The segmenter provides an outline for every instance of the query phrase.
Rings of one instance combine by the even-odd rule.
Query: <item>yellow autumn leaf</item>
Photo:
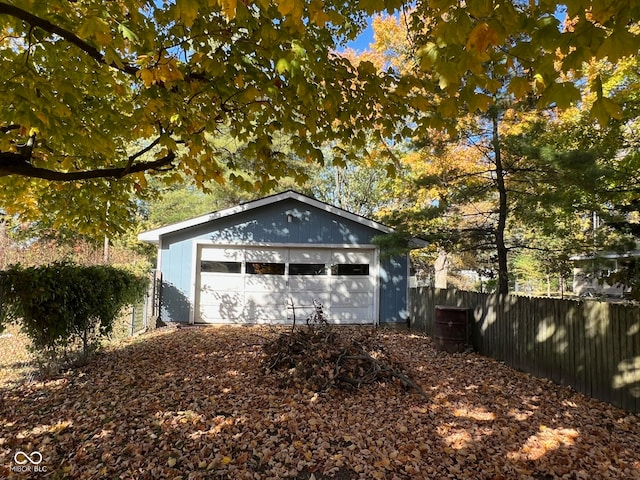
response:
[[[605,109],[612,119],[620,120],[622,118],[623,114],[622,108],[619,103],[615,102],[615,101],[608,98],[602,98]]]
[[[167,464],[169,467],[173,467],[175,466],[177,462],[176,458],[172,457],[171,457],[167,460]]]
[[[290,14],[294,10],[295,6],[295,0],[285,0],[277,2],[277,7],[279,12],[284,16],[286,16]]]
[[[485,22],[482,22],[473,29],[469,35],[466,45],[467,50],[475,50],[479,52],[485,52],[490,46],[494,46],[498,44],[498,33]]]
[[[154,75],[156,79],[165,82],[184,79],[183,73],[179,70],[177,60],[174,58],[172,58],[165,62],[166,63],[161,63],[155,70]]]
[[[591,108],[590,117],[593,121],[594,118],[599,124],[603,126],[607,124],[611,118],[618,119],[622,117],[622,110],[619,104],[608,98],[603,97],[596,100]]]
[[[148,69],[144,68],[146,69],[141,69],[136,73],[137,77],[141,79],[147,87],[151,86],[154,82],[154,77],[153,72],[152,72]]]
[[[322,0],[312,0],[309,6],[309,13],[311,21],[315,24],[322,27],[328,22],[330,21],[330,17],[324,11],[324,4]]]
[[[281,58],[277,61],[276,66],[276,70],[278,74],[282,74],[290,69],[290,65],[287,59],[285,58]]]
[[[221,465],[227,465],[233,460],[228,456],[224,456],[221,460]]]
[[[141,187],[139,188],[146,189],[148,186],[146,176],[144,172],[139,172],[135,174],[135,178],[137,179],[137,184]]]
[[[285,0],[277,2],[277,7],[281,15],[293,18],[295,20],[301,21],[304,5],[302,1],[298,0]]]
[[[509,93],[513,94],[517,98],[521,98],[525,96],[531,89],[531,85],[528,79],[521,77],[513,77],[510,81],[508,89]]]
[[[233,20],[236,16],[237,4],[237,0],[219,0],[219,5],[228,21],[229,20]]]
[[[82,38],[93,38],[102,45],[106,45],[112,42],[112,38],[109,25],[104,19],[93,16],[87,16],[81,25],[78,30],[78,35]]]
[[[538,73],[534,75],[534,83],[533,81],[534,89],[537,92],[543,91],[546,86],[546,83],[544,77],[539,73]]]
[[[457,100],[451,97],[443,100],[438,107],[438,111],[446,118],[452,118],[456,115],[458,110]]]
[[[482,112],[486,112],[492,103],[492,99],[488,95],[477,93],[471,96],[468,103],[470,112],[480,111]]]
[[[428,71],[437,63],[439,55],[439,51],[437,46],[434,42],[429,42],[418,50],[417,54],[420,60],[420,66],[423,71]]]
[[[175,19],[181,21],[188,27],[192,25],[194,21],[197,17],[199,12],[199,2],[196,0],[176,0],[176,6],[174,15]]]

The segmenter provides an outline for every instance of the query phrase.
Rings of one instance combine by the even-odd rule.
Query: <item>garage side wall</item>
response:
[[[162,275],[162,283],[160,317],[162,321],[167,321],[188,323],[191,307],[192,290],[191,281],[192,270],[195,266],[193,264],[193,250],[190,238],[185,238],[180,234],[161,239],[160,258],[160,267]]]
[[[408,306],[408,255],[400,256],[386,257],[383,255],[381,260],[380,277],[380,323],[406,323],[409,315]]]
[[[372,245],[372,238],[381,234],[378,230],[295,200],[291,199],[219,219],[194,227],[162,236],[160,240],[160,266],[163,277],[161,320],[188,323],[195,296],[193,281],[196,267],[196,250],[198,244],[261,245],[307,245],[319,247],[330,245],[356,248]],[[386,258],[382,257],[379,272],[380,296],[379,301],[379,322],[405,322],[407,313],[407,257]]]

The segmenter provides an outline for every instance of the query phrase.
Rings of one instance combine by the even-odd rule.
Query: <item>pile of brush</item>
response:
[[[407,389],[414,389],[424,397],[428,398],[422,388],[403,372],[398,363],[392,359],[382,340],[378,330],[374,328],[334,326],[326,323],[320,324],[309,323],[305,326],[294,327],[291,331],[283,332],[275,339],[267,342],[263,345],[263,368],[266,374],[277,375],[283,387],[293,386],[320,392],[334,387],[356,389],[363,385],[376,383],[397,382]]]

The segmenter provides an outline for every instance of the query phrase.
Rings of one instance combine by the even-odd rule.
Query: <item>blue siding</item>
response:
[[[163,281],[161,319],[165,321],[189,322],[190,300],[192,296],[191,276],[193,267],[193,250],[191,242],[186,240],[175,242],[169,242],[162,240],[162,261],[161,268]]]
[[[408,269],[408,256],[383,257],[380,268],[380,322],[384,323],[386,322],[395,323],[399,322],[406,323],[408,316],[408,279],[407,275]]]
[[[325,245],[354,246],[371,245],[373,237],[380,235],[380,231],[293,199],[288,199],[165,235],[161,238],[163,286],[163,300],[162,319],[185,322],[189,320],[189,299],[194,297],[191,283],[193,275],[194,263],[193,241],[249,245],[254,244],[306,244],[320,246]],[[380,273],[380,322],[405,322],[407,309],[407,267],[408,257],[383,258]],[[293,221],[288,222],[289,215]]]
[[[263,243],[332,244],[344,244],[355,245],[370,244],[373,237],[381,232],[361,224],[337,217],[328,212],[303,204],[294,200],[288,200],[218,220],[211,224],[207,224],[175,234],[177,241],[183,240],[190,241],[194,238],[214,241],[218,243]],[[292,215],[292,223],[287,222],[287,214]]]

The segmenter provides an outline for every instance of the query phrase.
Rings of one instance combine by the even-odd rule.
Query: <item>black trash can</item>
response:
[[[469,346],[469,309],[467,308],[437,305],[435,308],[434,341],[436,350],[451,353],[457,353],[465,351]]]

